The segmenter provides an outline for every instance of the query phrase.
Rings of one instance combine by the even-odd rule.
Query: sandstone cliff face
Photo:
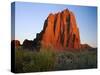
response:
[[[75,17],[73,13],[67,9],[64,10],[64,11],[56,13],[57,14],[51,14],[53,13],[49,14],[49,15],[46,20],[45,20],[43,29],[38,35],[35,40],[38,39],[38,40],[41,44],[41,46],[46,47],[50,47],[58,49],[74,48],[80,48],[80,40],[79,29],[78,29]]]

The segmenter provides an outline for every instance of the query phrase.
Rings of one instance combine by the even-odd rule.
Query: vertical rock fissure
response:
[[[68,36],[67,40],[66,47],[68,47],[70,36],[70,21],[71,17],[70,19],[70,13],[69,15],[66,19],[67,23],[67,36]]]
[[[61,37],[63,38],[60,38],[62,46],[64,45],[64,33],[65,29],[64,31],[64,24],[63,26],[62,21],[60,22],[61,28]],[[62,20],[63,20],[63,17],[61,13],[60,18]]]
[[[54,22],[54,30],[53,28],[54,32],[54,36],[55,34],[55,32],[57,20],[57,15],[55,15]]]
[[[75,36],[76,38],[75,34],[73,34],[72,43],[72,47],[74,48]]]

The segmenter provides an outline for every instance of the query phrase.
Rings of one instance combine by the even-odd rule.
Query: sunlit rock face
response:
[[[38,43],[38,40],[41,44],[41,46],[46,47],[51,47],[57,49],[61,50],[59,49],[73,48],[77,49],[81,47],[80,45],[80,41],[79,28],[77,27],[76,18],[75,20],[75,15],[72,13],[74,12],[72,12],[67,9],[66,9],[62,11],[54,14],[50,13],[46,20],[45,20],[43,29],[39,34],[38,33],[36,38],[35,41],[36,39]]]

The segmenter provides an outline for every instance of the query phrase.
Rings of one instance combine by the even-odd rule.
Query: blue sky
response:
[[[39,33],[43,28],[44,22],[47,17],[50,13],[55,13],[63,10],[67,8],[74,13],[74,14],[76,18],[77,26],[79,27],[80,35],[81,43],[86,43],[90,45],[90,46],[97,47],[97,9],[96,7],[82,6],[65,5],[53,4],[33,3],[23,2],[16,2],[15,5],[15,39],[17,39],[21,41],[21,44],[25,38],[26,39],[32,40],[36,37],[36,33]]]

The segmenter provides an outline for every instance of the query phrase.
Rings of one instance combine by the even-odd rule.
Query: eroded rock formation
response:
[[[49,15],[46,20],[45,19],[43,30],[39,33],[41,34],[37,34],[40,35],[35,39],[39,39],[40,42],[43,47],[52,47],[58,49],[74,48],[80,48],[80,40],[79,29],[78,29],[75,17],[73,13],[67,9],[64,10],[64,11],[56,13],[57,14],[51,14],[53,13],[49,14]]]
[[[11,42],[11,46],[17,48],[15,47],[19,47],[21,45],[19,40],[12,40]]]
[[[87,44],[81,44],[81,47],[82,49],[93,48]]]
[[[79,29],[77,25],[76,20],[74,13],[70,11],[67,9],[66,9],[62,11],[54,14],[52,13],[51,12],[47,18],[44,23],[43,29],[39,34],[38,32],[35,39],[30,41],[31,40],[24,40],[23,45],[24,48],[28,48],[35,49],[33,48],[37,49],[40,49],[40,47],[44,47],[46,48],[50,47],[58,50],[65,50],[72,49],[87,48],[91,48],[90,46],[86,44],[84,45],[81,44],[80,40],[80,36]]]

